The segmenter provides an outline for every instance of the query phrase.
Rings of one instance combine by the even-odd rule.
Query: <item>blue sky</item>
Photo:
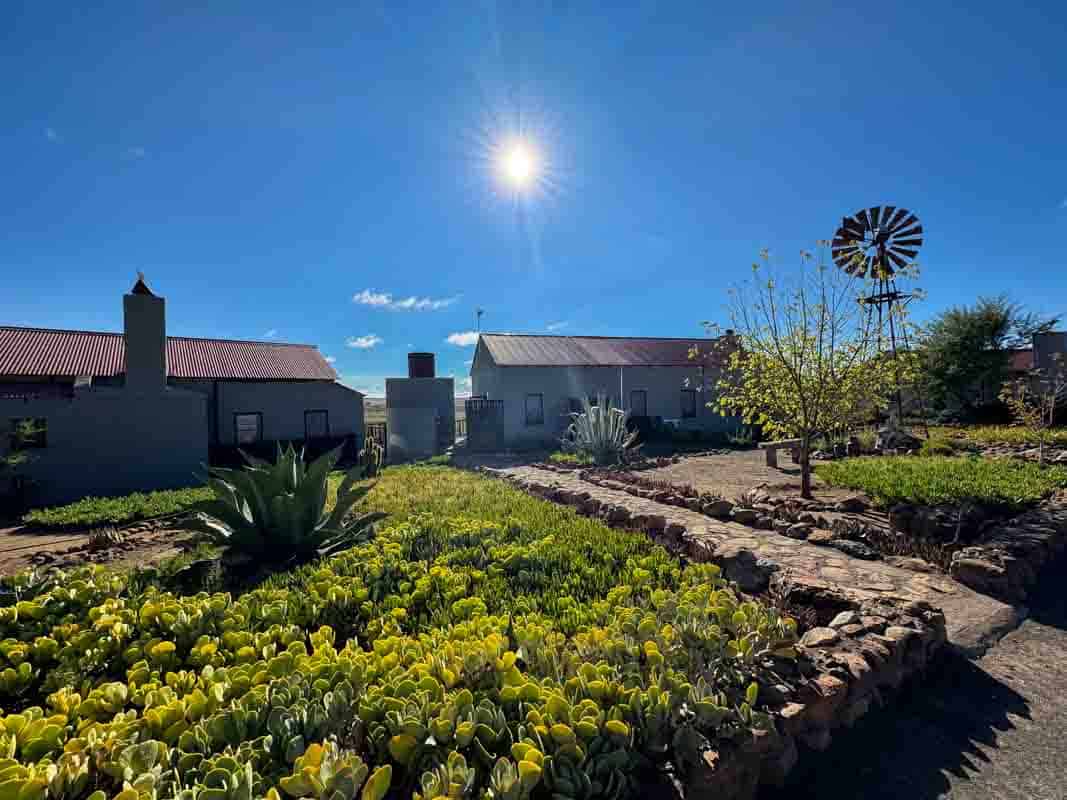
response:
[[[722,320],[726,287],[744,278],[758,249],[768,246],[783,263],[833,231],[842,214],[885,202],[920,213],[926,228],[920,285],[929,293],[918,316],[1000,290],[1047,314],[1067,311],[1067,9],[1063,3],[900,3],[880,6],[821,3],[609,3],[260,3],[203,4],[202,10],[179,10],[185,3],[7,4],[0,32],[0,72],[7,77],[0,150],[0,324],[120,330],[120,297],[140,269],[167,300],[170,334],[315,342],[350,384],[379,395],[384,376],[404,374],[408,349],[435,350],[441,374],[467,375],[475,307],[483,307],[486,330],[625,335],[699,336],[701,319]],[[534,145],[544,168],[534,189],[517,199],[492,168],[497,147],[520,132]]]

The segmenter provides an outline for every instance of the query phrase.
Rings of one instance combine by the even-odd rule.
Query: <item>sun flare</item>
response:
[[[516,190],[522,190],[527,188],[537,179],[539,170],[539,162],[537,154],[531,143],[521,140],[516,140],[511,142],[503,148],[498,166],[501,174],[505,181]]]

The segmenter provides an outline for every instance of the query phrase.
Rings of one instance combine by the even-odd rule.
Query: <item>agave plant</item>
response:
[[[583,412],[571,414],[572,422],[568,427],[562,440],[563,451],[587,454],[598,464],[618,463],[625,451],[633,445],[638,437],[638,432],[628,433],[626,426],[628,414],[620,409],[610,407],[608,396],[599,392],[595,406],[586,398],[582,398]]]
[[[309,560],[354,545],[371,537],[373,523],[386,515],[376,512],[348,519],[350,510],[369,490],[354,485],[363,475],[360,465],[349,471],[338,488],[336,502],[331,512],[326,511],[328,478],[340,455],[340,446],[305,465],[303,454],[290,446],[279,450],[274,464],[241,453],[248,465],[242,469],[210,468],[207,483],[216,496],[194,519],[194,527],[206,534],[213,543],[227,547],[230,554],[247,556],[257,561],[274,563]]]

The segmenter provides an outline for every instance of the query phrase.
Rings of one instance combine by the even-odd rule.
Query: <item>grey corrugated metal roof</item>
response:
[[[494,362],[499,366],[691,366],[719,362],[715,355],[721,344],[719,339],[705,338],[682,339],[668,338],[566,336],[510,334],[490,334],[480,335]],[[703,358],[691,359],[688,354],[696,346]]]
[[[167,372],[169,377],[199,379],[271,380],[336,380],[336,373],[313,345],[175,337],[167,337],[166,348]],[[113,376],[125,372],[125,342],[123,334],[99,332],[9,327],[0,326],[0,375],[31,377]]]

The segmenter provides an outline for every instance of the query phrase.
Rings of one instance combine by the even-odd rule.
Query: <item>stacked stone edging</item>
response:
[[[974,544],[963,548],[953,555],[950,574],[956,580],[974,589],[1011,602],[1021,602],[1026,599],[1029,588],[1035,584],[1041,569],[1063,553],[1067,546],[1067,506],[1058,501],[1049,501],[985,532]]]
[[[751,800],[760,784],[781,784],[798,759],[797,742],[818,750],[828,748],[834,730],[847,728],[873,708],[886,704],[888,691],[898,688],[902,682],[922,672],[947,640],[944,614],[926,602],[890,598],[858,599],[821,582],[788,571],[740,546],[730,557],[729,546],[715,547],[663,515],[632,513],[623,506],[601,502],[588,492],[576,492],[530,481],[505,473],[502,477],[522,489],[543,498],[574,507],[581,514],[597,516],[610,526],[643,529],[664,547],[698,561],[712,561],[724,567],[724,576],[739,583],[742,591],[771,591],[786,603],[812,610],[817,625],[804,633],[797,648],[799,657],[789,674],[779,674],[780,684],[760,687],[763,701],[770,707],[775,726],[771,731],[753,731],[752,739],[740,745],[726,744],[706,752],[702,761],[684,776],[685,797],[721,800]]]

